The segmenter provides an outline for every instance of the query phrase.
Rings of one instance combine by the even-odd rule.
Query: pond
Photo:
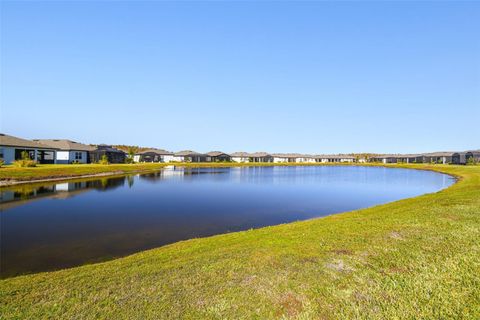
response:
[[[21,274],[58,269],[111,259],[182,240],[313,218],[376,205],[440,190],[454,183],[454,179],[448,175],[427,171],[392,168],[351,166],[274,166],[262,167],[201,168],[194,169],[171,168],[148,174],[54,183],[42,185],[21,185],[0,191],[1,253],[1,278],[9,277]]]

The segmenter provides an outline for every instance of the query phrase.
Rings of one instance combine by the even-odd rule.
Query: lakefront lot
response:
[[[480,199],[480,166],[422,165],[390,165],[388,166],[433,170],[456,176],[458,183],[441,191],[370,208],[316,219],[180,242],[111,261],[52,272],[40,273],[0,280],[0,313],[4,319],[78,318],[83,319],[108,318],[112,319],[245,318],[337,319],[354,318],[376,319],[405,318],[455,318],[476,319],[480,317]],[[47,166],[18,171],[8,168],[0,168],[1,179],[30,180],[34,171],[44,177],[68,177],[68,168]],[[94,166],[87,165],[70,167],[78,175],[122,171],[124,167],[134,170],[158,169],[161,165],[147,167],[126,165]],[[80,168],[95,168],[95,172],[79,172]]]

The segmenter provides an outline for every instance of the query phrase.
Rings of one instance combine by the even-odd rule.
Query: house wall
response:
[[[59,164],[68,164],[73,162],[76,161],[80,163],[87,163],[88,161],[88,153],[85,151],[57,151],[56,154],[56,163]],[[75,156],[77,152],[81,152],[81,159],[76,159]]]
[[[316,161],[312,158],[295,158],[295,162],[298,163],[311,163]]]
[[[273,160],[274,163],[283,163],[288,162],[288,158],[278,157],[274,157]]]
[[[183,156],[173,156],[173,160],[171,161],[179,162],[183,162],[185,161],[185,157]]]
[[[170,162],[175,161],[174,158],[174,156],[172,155],[163,155],[163,162],[167,162],[166,163]]]
[[[232,157],[232,159],[231,157],[232,161],[236,162],[241,163],[249,162],[249,158],[247,157]]]
[[[15,148],[11,147],[4,146],[0,146],[0,157],[2,157],[5,164],[11,164],[14,160],[15,162]],[[3,157],[2,155],[3,153]]]

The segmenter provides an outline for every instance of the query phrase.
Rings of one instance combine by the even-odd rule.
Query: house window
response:
[[[4,159],[4,149],[2,148],[0,148],[0,159]]]
[[[82,158],[82,152],[75,152],[75,160],[81,160]]]

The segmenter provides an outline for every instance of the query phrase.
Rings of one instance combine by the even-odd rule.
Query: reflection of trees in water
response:
[[[159,172],[156,172],[144,174],[139,175],[139,179],[153,181],[158,180],[163,178],[163,174],[160,170]]]
[[[134,176],[130,175],[126,177],[129,188],[133,187],[134,183]]]
[[[98,180],[91,181],[87,181],[86,187],[88,188],[92,188],[97,190],[104,191],[117,188],[122,186],[125,184],[126,178],[127,177],[115,177],[113,178],[106,178]]]
[[[44,195],[51,194],[55,193],[55,189],[54,185],[50,186],[42,186],[38,187],[26,185],[21,185],[21,186],[10,192],[13,193],[13,198],[16,199],[26,200],[32,197]],[[2,192],[3,195],[3,193],[7,194],[8,190],[4,192]]]

